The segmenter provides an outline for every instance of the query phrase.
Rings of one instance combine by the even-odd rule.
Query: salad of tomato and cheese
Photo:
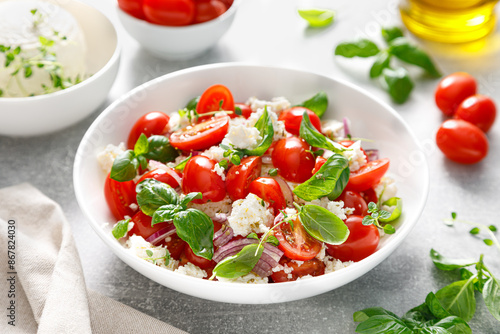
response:
[[[392,224],[402,213],[402,200],[396,196],[397,189],[393,180],[385,175],[389,167],[389,159],[380,157],[376,149],[364,149],[362,141],[351,136],[348,120],[321,120],[328,106],[327,93],[321,92],[294,106],[284,96],[265,101],[252,96],[244,103],[235,103],[231,91],[223,85],[214,85],[187,103],[186,107],[169,115],[159,111],[152,111],[140,117],[132,127],[126,143],[110,144],[97,157],[107,175],[103,193],[114,219],[112,233],[130,252],[158,266],[180,273],[200,278],[231,282],[258,283],[272,283],[290,281],[322,275],[345,267],[376,252],[381,236],[396,232]]]

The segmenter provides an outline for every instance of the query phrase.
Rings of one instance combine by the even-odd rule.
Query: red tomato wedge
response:
[[[276,180],[272,178],[266,177],[260,177],[250,183],[249,188],[249,192],[254,194],[267,202],[272,206],[274,210],[274,214],[277,215],[279,211],[285,209],[286,205],[286,201],[282,192],[280,184]]]
[[[142,237],[146,239],[155,233],[166,227],[172,223],[167,223],[167,222],[155,224],[154,226],[151,226],[152,221],[152,217],[148,216],[139,210],[132,218],[132,221],[134,224],[133,228],[129,232],[129,236],[134,234]]]
[[[213,117],[211,119],[193,126],[189,126],[175,132],[170,135],[170,144],[175,148],[186,151],[197,150],[203,150],[215,145],[219,144],[227,133],[229,125],[229,117],[224,115],[225,116]]]
[[[273,273],[271,275],[273,282],[279,282],[294,281],[301,277],[309,275],[314,276],[319,276],[324,274],[325,270],[325,264],[321,261],[314,258],[310,260],[304,262],[300,265],[285,257],[281,257],[283,258],[278,262],[282,265],[293,269],[292,270],[291,273],[286,273],[284,269]]]
[[[275,228],[274,233],[275,237],[279,240],[279,248],[283,251],[285,256],[294,260],[304,261],[313,259],[321,250],[322,246],[321,242],[315,239],[306,232],[299,219],[297,218],[293,220],[293,227],[287,222],[282,224]]]
[[[221,110],[234,112],[235,103],[231,92],[226,86],[222,85],[213,85],[203,92],[197,104],[196,109],[197,113],[201,115],[207,113],[219,111]],[[209,116],[201,116],[198,121],[203,121],[212,116],[208,115]]]
[[[228,194],[232,201],[244,198],[248,195],[250,183],[259,177],[261,173],[262,161],[261,157],[257,156],[250,156],[245,158],[241,161],[240,165],[233,165],[228,171],[226,178],[226,186]]]
[[[108,174],[104,187],[104,193],[106,201],[111,212],[116,219],[120,220],[124,218],[124,216],[128,216],[132,217],[137,210],[130,209],[130,204],[137,204],[135,187],[136,187],[135,183],[132,181],[121,182],[111,179]]]
[[[350,176],[349,181],[346,187],[347,190],[351,190],[359,192],[367,190],[372,187],[379,183],[381,178],[385,175],[389,167],[390,162],[388,158],[381,159],[369,162],[361,167],[357,172],[351,172]]]

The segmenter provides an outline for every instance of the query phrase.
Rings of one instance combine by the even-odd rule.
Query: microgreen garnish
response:
[[[411,44],[403,35],[402,30],[396,27],[382,29],[382,35],[389,47],[381,50],[374,42],[364,39],[352,42],[340,43],[335,50],[335,55],[346,57],[346,58],[359,57],[363,58],[376,56],[375,61],[370,70],[370,78],[374,78],[381,77],[381,83],[395,103],[404,103],[409,97],[414,86],[407,70],[403,67],[391,67],[391,59],[395,57],[408,64],[417,66],[425,70],[427,74],[434,78],[439,78],[441,74],[429,56],[423,50],[416,46]]]
[[[268,171],[268,175],[273,176],[279,175],[278,174],[278,169],[274,168],[273,168]]]
[[[164,248],[165,252],[166,252],[164,256],[156,258],[153,258],[154,252],[149,249],[146,250],[146,253],[148,257],[143,259],[153,261],[154,265],[155,263],[156,265],[158,260],[163,260],[165,261],[164,265],[167,266],[170,262],[170,257],[171,259],[170,253],[167,248]]]
[[[478,236],[482,233],[487,234],[489,238],[484,238],[482,239],[485,244],[489,246],[495,245],[500,251],[500,243],[495,235],[497,229],[495,225],[490,225],[488,226],[483,224],[467,221],[468,220],[457,219],[458,216],[456,212],[451,212],[451,219],[444,219],[444,223],[449,226],[453,226],[456,222],[474,226],[469,232],[471,235]]]
[[[368,211],[369,215],[367,215],[363,218],[362,223],[364,225],[373,225],[382,230],[387,234],[394,234],[395,230],[393,226],[389,224],[382,226],[378,220],[384,219],[388,220],[391,216],[391,213],[385,210],[379,209],[377,205],[373,202],[368,203]]]
[[[131,221],[131,219],[124,219],[126,220],[121,220],[117,222],[115,226],[113,227],[112,232],[113,236],[117,239],[119,239],[123,237],[127,234],[128,230],[128,225]]]
[[[316,28],[320,28],[328,26],[332,24],[334,19],[335,13],[334,11],[327,9],[299,9],[298,12],[301,17],[307,21],[310,27]]]

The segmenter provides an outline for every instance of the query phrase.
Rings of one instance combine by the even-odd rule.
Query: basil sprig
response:
[[[273,141],[274,131],[272,120],[267,110],[266,106],[263,113],[254,126],[256,128],[259,130],[261,138],[262,138],[259,144],[255,148],[251,150],[247,149],[243,150],[244,155],[253,156],[261,156],[268,150],[271,145]]]
[[[137,201],[143,213],[152,217],[152,226],[159,223],[172,220],[176,228],[177,235],[183,240],[187,242],[195,254],[208,260],[212,259],[214,250],[213,245],[213,236],[214,232],[213,223],[209,216],[197,209],[187,208],[188,203],[195,199],[202,199],[202,193],[189,193],[182,200],[172,187],[155,179],[146,179],[137,185],[136,189],[137,195]]]
[[[327,9],[318,9],[312,8],[314,9],[299,9],[298,12],[300,16],[308,22],[310,27],[319,28],[325,27],[330,25],[333,23],[335,12],[331,10]]]
[[[328,98],[327,94],[323,91],[319,92],[309,99],[296,106],[301,106],[307,108],[312,111],[321,118],[326,111],[328,107]]]
[[[382,230],[387,234],[394,234],[396,231],[394,227],[389,224],[382,225],[380,224],[384,219],[387,223],[391,217],[391,213],[385,210],[380,209],[373,201],[368,204],[368,214],[362,220],[362,224],[366,226],[373,225]]]
[[[307,112],[304,112],[300,127],[299,133],[300,137],[306,141],[310,145],[314,147],[326,149],[330,150],[336,153],[341,153],[344,151],[349,150],[320,133],[316,129],[312,124],[308,115]]]
[[[397,37],[399,38],[392,39],[389,44],[389,48],[388,52],[396,57],[401,60],[409,64],[415,65],[425,70],[430,76],[437,78],[441,76],[441,74],[435,65],[430,57],[421,49],[416,46],[411,44],[405,37]]]
[[[154,160],[162,162],[172,161],[179,155],[176,149],[171,146],[168,140],[165,136],[154,135],[148,138],[143,132],[138,139],[134,147],[134,150],[127,150],[116,157],[111,170],[110,177],[115,180],[121,182],[129,181],[133,179],[137,176],[137,171],[140,167],[144,170],[147,166],[147,160]]]
[[[219,277],[230,279],[235,279],[250,273],[257,263],[262,255],[264,248],[263,244],[258,243],[254,243],[246,246],[239,252],[236,255],[228,257],[224,259],[217,264],[213,270],[213,275]]]
[[[361,57],[363,58],[370,57],[377,55],[380,51],[377,45],[373,42],[369,40],[365,39],[361,39],[356,41],[350,42],[345,42],[338,44],[335,50],[335,55],[346,57],[346,58]]]
[[[315,205],[303,205],[299,210],[298,216],[301,223],[308,233],[310,235],[316,239],[325,243],[335,245],[339,245],[346,241],[350,233],[348,228],[342,220],[330,211],[322,207]]]

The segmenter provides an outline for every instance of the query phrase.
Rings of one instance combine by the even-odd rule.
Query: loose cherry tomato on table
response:
[[[222,1],[216,0],[197,0],[195,3],[195,14],[193,23],[200,23],[212,20],[216,18],[226,12],[228,7]]]
[[[291,133],[298,136],[300,132],[300,127],[303,117],[304,112],[307,112],[312,125],[321,133],[321,122],[319,117],[312,111],[307,108],[303,107],[293,107],[282,111],[279,117],[279,120],[284,121],[286,130]]]
[[[490,129],[494,122],[496,117],[496,108],[495,104],[492,99],[486,96],[477,94],[469,97],[462,102],[459,106],[455,114],[455,118],[462,119],[471,123],[479,127],[482,131],[486,133]]]
[[[366,216],[368,213],[368,207],[366,202],[364,198],[357,192],[349,190],[344,190],[340,196],[335,200],[337,201],[342,200],[344,203],[344,208],[348,207],[349,208],[353,208],[354,210],[353,214],[355,215]]]
[[[283,194],[280,186],[278,182],[272,178],[266,177],[260,177],[251,182],[248,189],[250,193],[252,193],[269,203],[273,207],[275,216],[279,213],[279,210],[285,209],[286,205],[286,201]]]
[[[203,150],[220,143],[227,133],[229,126],[229,117],[225,115],[223,116],[213,117],[206,121],[177,131],[170,135],[170,144],[174,147],[184,151],[197,150]]]
[[[144,20],[146,19],[143,9],[143,0],[118,0],[118,4],[120,9],[121,9],[127,13],[139,19]]]
[[[143,9],[147,20],[152,23],[169,26],[180,26],[187,25],[193,22],[195,15],[195,4],[193,0],[143,0]]]
[[[346,187],[347,190],[351,190],[359,192],[367,190],[372,187],[379,183],[380,179],[384,176],[387,171],[389,167],[390,160],[387,158],[371,161],[364,165],[358,170],[355,172],[351,172],[350,176],[349,181]]]
[[[363,216],[351,215],[345,221],[350,233],[347,239],[343,244],[337,245],[331,245],[327,244],[327,253],[340,261],[359,261],[374,253],[379,243],[380,237],[377,227],[373,225],[363,225],[362,222]]]
[[[325,270],[325,264],[321,261],[314,258],[310,260],[303,262],[300,266],[296,263],[285,257],[281,257],[283,258],[279,261],[280,265],[285,266],[292,269],[291,273],[286,273],[284,269],[273,273],[271,275],[273,282],[279,282],[294,281],[301,277],[309,275],[314,276],[319,276],[324,274]],[[291,277],[287,276],[291,275]]]
[[[161,182],[165,183],[169,185],[173,188],[180,186],[176,180],[172,175],[174,173],[178,175],[180,178],[181,174],[179,172],[171,168],[166,167],[165,169],[158,168],[146,173],[138,180],[137,184],[141,183],[143,180],[148,179],[155,179]]]
[[[183,193],[198,192],[202,193],[202,199],[196,199],[192,202],[200,204],[210,202],[217,202],[223,200],[226,195],[226,188],[221,176],[214,171],[214,166],[218,163],[214,160],[204,156],[200,155],[191,158],[187,163],[184,169],[182,188]]]
[[[447,76],[441,80],[436,89],[435,94],[435,101],[439,109],[447,116],[452,116],[462,101],[463,101],[468,97],[476,94],[477,84],[475,79],[467,73],[462,72],[458,72]]]
[[[483,132],[476,126],[466,121],[459,119],[452,119],[444,122],[436,133],[436,141],[437,145],[447,158],[456,162],[466,164],[471,164],[479,162],[487,155],[489,146],[487,138]]]
[[[104,193],[106,201],[111,212],[116,219],[120,220],[124,218],[124,216],[133,216],[136,211],[129,207],[132,204],[137,204],[135,186],[136,188],[136,184],[132,181],[121,182],[111,179],[109,174],[105,182],[104,189]]]
[[[202,95],[201,95],[196,107],[196,112],[201,115],[204,114],[214,112],[221,110],[234,112],[234,108],[235,106],[233,97],[231,92],[226,86],[217,84],[219,85],[214,85],[205,90]],[[211,115],[207,115],[199,117],[199,122],[204,121],[212,116]]]
[[[131,219],[134,224],[132,228],[129,232],[129,236],[134,234],[142,237],[146,239],[153,235],[155,233],[167,227],[173,223],[169,222],[159,223],[151,226],[152,221],[152,217],[148,216],[139,210]]]
[[[274,167],[278,169],[281,176],[288,181],[301,183],[309,179],[312,175],[312,171],[315,166],[315,162],[314,155],[310,152],[311,148],[305,141],[297,137],[288,137],[278,141],[274,147],[272,154],[272,160]]]
[[[162,112],[157,111],[153,111],[146,114],[140,117],[133,126],[131,130],[127,141],[127,145],[128,149],[133,149],[136,142],[143,132],[147,137],[154,135],[163,135],[169,131],[168,124],[170,117]]]
[[[235,109],[236,107],[240,108],[241,112],[241,116],[242,116],[247,119],[249,118],[252,113],[252,109],[248,105],[241,103],[235,103]],[[233,115],[232,113],[229,117],[234,118],[239,116],[235,113]]]
[[[250,156],[245,158],[241,161],[240,165],[233,165],[228,171],[226,177],[226,186],[228,194],[232,201],[244,198],[248,195],[250,183],[259,177],[261,173],[262,163],[261,157],[257,156]]]
[[[279,248],[283,251],[285,256],[293,260],[305,261],[313,259],[321,250],[322,246],[321,242],[315,239],[306,232],[299,219],[295,218],[293,221],[293,227],[287,222],[281,224],[274,229],[274,235],[279,241]]]

